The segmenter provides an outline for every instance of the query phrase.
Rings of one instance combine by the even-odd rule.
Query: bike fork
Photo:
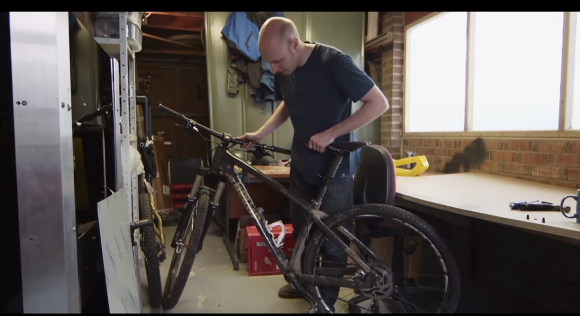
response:
[[[199,247],[197,251],[198,252],[202,250],[203,242],[205,238],[207,232],[215,214],[216,209],[219,205],[219,201],[225,187],[225,180],[221,179],[216,190],[213,200],[210,203],[210,209],[208,213],[209,216],[206,216],[204,227],[200,243],[199,242]]]
[[[187,227],[193,215],[194,208],[197,201],[197,196],[202,181],[207,171],[208,170],[204,168],[200,168],[196,177],[193,185],[191,190],[189,194],[177,228],[171,243],[171,247],[177,249],[176,247],[179,247],[179,250],[183,245],[183,240],[187,234]]]

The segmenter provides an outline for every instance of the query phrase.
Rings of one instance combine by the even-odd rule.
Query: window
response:
[[[406,28],[405,84],[404,88],[405,132],[472,132],[549,131],[580,130],[580,23],[576,22],[577,12],[454,12],[436,14]],[[562,94],[564,85],[571,99],[565,98]],[[568,57],[563,54],[564,50],[569,52]],[[561,113],[562,104],[566,110]],[[565,32],[568,22],[569,32]],[[561,127],[560,121],[567,123]]]
[[[560,103],[564,14],[560,12],[486,12],[484,13],[473,13],[473,34],[474,50],[470,52],[473,56],[473,96],[472,103],[473,114],[472,131],[506,131],[557,130],[559,125],[559,113]]]
[[[573,101],[571,105],[571,120],[570,125],[565,127],[575,130],[580,130],[580,29],[576,22],[575,28],[575,32],[574,59],[574,66],[572,75],[574,79],[573,80],[573,86],[572,90],[573,96]]]
[[[464,131],[465,96],[467,25],[467,14],[458,12],[440,14],[424,23],[407,30],[405,90],[406,114],[406,132],[441,131]]]

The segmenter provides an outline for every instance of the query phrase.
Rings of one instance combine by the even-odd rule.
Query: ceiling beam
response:
[[[175,30],[195,32],[201,32],[204,23],[204,19],[194,19],[186,17],[178,16],[155,16],[151,15],[147,20],[147,25],[143,25],[143,29],[151,28],[154,29],[162,29]]]
[[[140,51],[139,54],[161,54],[178,55],[199,56],[204,56],[206,55],[205,51],[197,50],[185,50],[165,49],[147,49]]]
[[[169,43],[186,47],[193,49],[195,49],[195,47],[176,41],[153,35],[147,33],[143,33],[143,36],[146,37],[156,40],[165,42]]]
[[[194,18],[198,18],[204,19],[205,15],[204,12],[146,12],[151,14],[152,15],[159,15],[172,16],[176,16]]]

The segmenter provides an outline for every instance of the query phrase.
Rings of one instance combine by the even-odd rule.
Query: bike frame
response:
[[[199,124],[172,110],[160,105],[160,108],[188,122],[187,130],[198,132],[197,128],[202,129],[220,139],[222,143],[217,146],[210,168],[200,167],[189,195],[171,246],[175,248],[178,243],[185,235],[187,226],[196,209],[197,194],[202,186],[214,192],[210,205],[211,209],[206,220],[202,239],[204,237],[227,182],[234,188],[244,207],[250,215],[266,245],[286,279],[301,292],[305,294],[307,300],[315,307],[319,304],[324,307],[324,311],[329,312],[328,308],[321,299],[312,297],[302,285],[334,286],[351,288],[372,287],[376,276],[367,263],[336,235],[322,220],[327,215],[319,210],[322,201],[330,181],[334,176],[344,156],[351,153],[335,149],[335,157],[323,179],[323,183],[316,198],[309,202],[292,194],[288,189],[278,182],[245,162],[229,151],[230,145],[244,143],[229,135],[218,132]],[[249,173],[270,187],[299,205],[302,210],[308,215],[307,225],[301,229],[296,240],[295,254],[288,260],[284,252],[276,244],[268,228],[264,217],[254,204],[248,192],[240,179],[240,174],[233,166],[241,168],[242,172]],[[359,269],[317,268],[322,272],[329,269],[327,273],[314,275],[302,273],[301,259],[309,231],[308,227],[311,222],[324,232],[330,240],[339,244],[353,261],[357,263],[370,277],[363,281],[356,280],[352,281],[332,277],[340,277],[345,274],[353,274]],[[375,254],[351,233],[342,227],[338,230],[359,247],[361,251],[378,260]],[[210,188],[204,184],[209,181],[218,180],[217,188]],[[285,153],[289,150],[267,146],[270,151]]]

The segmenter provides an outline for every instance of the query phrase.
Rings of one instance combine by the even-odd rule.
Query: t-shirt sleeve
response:
[[[375,82],[362,70],[358,66],[352,59],[351,57],[345,54],[340,54],[330,59],[330,69],[332,73],[332,77],[339,90],[343,91],[353,102],[357,102],[368,93],[375,84]]]
[[[278,76],[275,75],[274,78],[274,95],[275,101],[283,101],[282,95],[280,91],[279,84]]]

